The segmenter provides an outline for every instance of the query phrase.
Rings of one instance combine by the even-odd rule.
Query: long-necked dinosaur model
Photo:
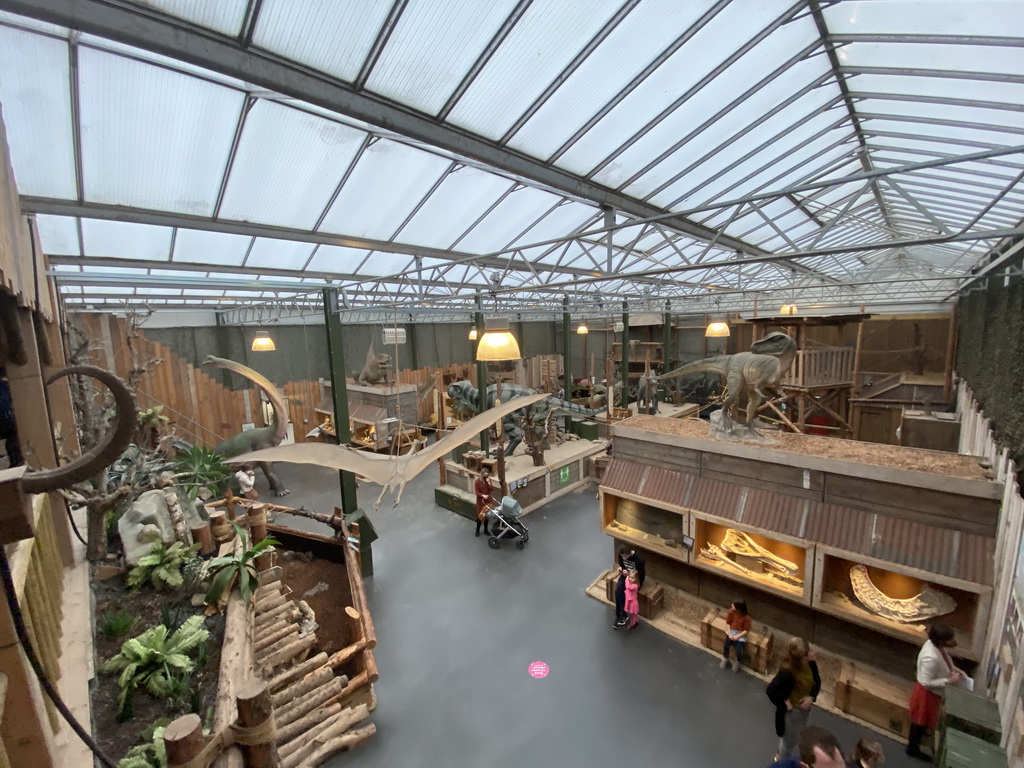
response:
[[[796,354],[796,342],[783,332],[773,332],[753,344],[750,351],[707,358],[686,365],[655,378],[661,380],[705,372],[717,373],[725,378],[728,392],[722,411],[726,428],[731,431],[735,429],[730,413],[742,392],[747,392],[748,402],[744,426],[753,432],[753,422],[758,409],[768,397],[764,391],[768,389],[778,391],[781,379],[789,369]]]
[[[268,379],[249,367],[233,361],[209,355],[203,362],[203,366],[212,365],[232,371],[253,382],[265,392],[273,410],[271,425],[242,432],[225,440],[212,450],[228,459],[246,453],[279,445],[287,433],[288,416],[283,397],[277,389]],[[260,461],[259,465],[276,496],[281,497],[290,493],[274,472],[268,461]]]
[[[517,410],[527,407],[546,398],[545,394],[534,395],[514,399],[470,419],[439,441],[420,451],[418,442],[412,451],[400,456],[385,456],[358,451],[349,447],[319,443],[303,443],[264,449],[231,458],[231,463],[282,461],[316,465],[355,473],[381,485],[382,489],[374,505],[377,509],[388,490],[396,491],[394,506],[399,503],[405,485],[419,473],[459,445],[469,441],[496,421]]]

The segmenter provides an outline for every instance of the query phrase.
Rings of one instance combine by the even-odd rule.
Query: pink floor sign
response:
[[[549,673],[549,667],[546,663],[539,661],[535,661],[529,665],[528,671],[531,676],[538,679],[546,677]]]

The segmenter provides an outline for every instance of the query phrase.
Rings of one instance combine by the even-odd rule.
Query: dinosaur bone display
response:
[[[782,558],[757,544],[747,533],[734,529],[728,528],[721,544],[721,549],[733,554],[746,556],[758,559],[768,567],[778,571],[789,577],[796,577],[799,571],[798,565]]]
[[[773,332],[751,345],[751,351],[708,358],[686,365],[654,378],[659,381],[697,373],[714,372],[725,378],[728,393],[722,408],[721,429],[725,436],[739,439],[759,436],[753,426],[756,414],[761,405],[768,399],[765,390],[779,391],[781,379],[789,369],[796,355],[796,343],[790,336],[780,332]],[[743,391],[747,394],[748,400],[745,422],[739,425],[735,424],[730,413]]]
[[[377,509],[388,490],[396,491],[395,506],[399,503],[405,485],[423,470],[458,446],[471,440],[498,420],[514,412],[528,407],[545,399],[546,394],[535,394],[513,399],[472,418],[427,448],[418,451],[419,441],[410,452],[400,456],[384,456],[362,452],[348,447],[321,443],[303,443],[264,449],[232,458],[231,464],[276,461],[316,465],[354,473],[381,485],[382,489],[374,505]]]
[[[953,612],[956,608],[956,601],[950,596],[926,585],[918,595],[905,599],[895,599],[884,594],[873,584],[865,566],[857,564],[850,569],[850,579],[854,593],[860,602],[869,610],[879,616],[900,623],[916,623],[925,621],[931,618]]]
[[[757,574],[729,558],[723,550],[719,546],[709,543],[701,548],[701,556],[708,560],[748,576],[759,576],[762,574]]]

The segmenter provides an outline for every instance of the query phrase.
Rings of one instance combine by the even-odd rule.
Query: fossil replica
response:
[[[288,416],[283,397],[276,387],[265,377],[249,367],[233,361],[209,355],[201,365],[212,365],[232,371],[253,382],[265,392],[273,410],[273,419],[269,426],[241,432],[214,447],[214,452],[229,459],[240,454],[279,445],[287,433]],[[277,497],[283,497],[290,492],[276,475],[268,462],[259,462],[260,467]]]
[[[925,621],[931,618],[953,612],[957,604],[952,597],[927,586],[916,596],[905,599],[895,599],[884,594],[873,584],[865,566],[858,564],[853,566],[850,571],[850,579],[854,593],[860,602],[869,610],[879,616],[900,623],[915,623]]]
[[[637,390],[637,405],[638,413],[651,414],[656,415],[659,413],[657,392],[658,386],[656,377],[652,374],[650,363],[646,361],[644,373],[639,380]]]
[[[355,383],[365,385],[373,385],[381,383],[387,383],[387,373],[392,358],[386,354],[376,354],[374,346],[371,342],[363,369],[352,376]]]
[[[708,560],[729,568],[745,575],[752,576],[759,576],[763,574],[757,574],[729,558],[723,550],[719,546],[709,543],[701,548],[701,556]]]
[[[728,528],[721,544],[721,549],[733,554],[746,556],[758,559],[768,567],[779,572],[786,577],[796,577],[799,571],[798,565],[779,557],[759,545],[747,534],[736,529]]]
[[[458,446],[471,440],[498,420],[513,412],[544,400],[547,396],[543,394],[535,394],[511,400],[472,418],[427,448],[419,451],[420,441],[415,442],[412,450],[402,456],[385,456],[367,453],[344,446],[319,443],[302,443],[263,449],[232,458],[230,463],[237,464],[242,463],[279,461],[316,465],[354,473],[381,485],[382,489],[374,505],[375,510],[389,490],[396,491],[395,506],[399,503],[404,486],[419,473]]]
[[[766,389],[778,391],[781,379],[789,369],[796,355],[796,343],[790,336],[780,332],[773,332],[751,345],[751,351],[708,358],[686,365],[654,378],[658,381],[705,372],[714,372],[725,378],[728,393],[722,407],[722,428],[726,435],[734,438],[757,437],[754,421],[758,409],[767,400]],[[745,422],[741,425],[735,425],[730,413],[743,391],[747,393],[748,401]]]

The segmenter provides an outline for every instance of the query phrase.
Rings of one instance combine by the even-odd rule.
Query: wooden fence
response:
[[[855,349],[848,347],[824,347],[815,349],[798,350],[790,370],[782,381],[783,385],[802,387],[813,387],[846,384],[852,384]]]

